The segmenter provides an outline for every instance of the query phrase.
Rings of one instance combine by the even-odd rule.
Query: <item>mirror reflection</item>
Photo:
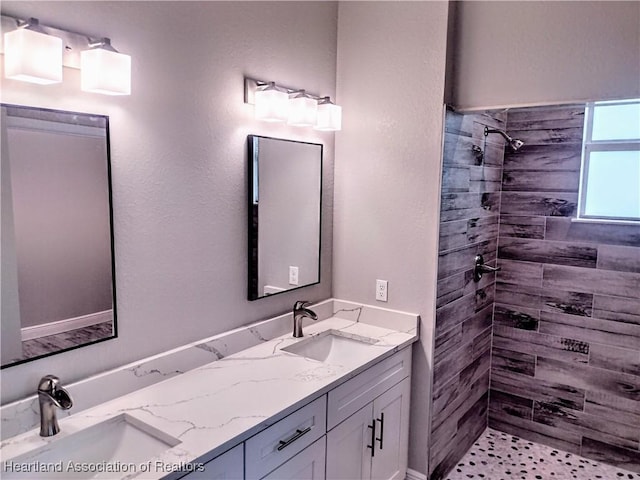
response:
[[[250,172],[249,205],[249,275],[248,298],[253,300],[314,284],[320,282],[320,246],[323,145],[250,135],[248,139]]]
[[[1,109],[1,303],[1,362],[4,367],[115,337],[115,303],[109,152],[108,117],[88,114],[2,104]]]

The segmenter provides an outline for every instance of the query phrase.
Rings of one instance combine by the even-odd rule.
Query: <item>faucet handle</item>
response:
[[[59,384],[60,380],[57,376],[49,374],[42,377],[39,382],[38,387],[38,391],[48,392],[49,393],[55,390]]]

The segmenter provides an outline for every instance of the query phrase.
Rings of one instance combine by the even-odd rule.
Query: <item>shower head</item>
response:
[[[486,136],[491,133],[497,133],[504,137],[512,151],[515,152],[521,148],[525,143],[521,140],[512,138],[508,135],[502,130],[489,128],[485,126],[484,133],[485,137]]]

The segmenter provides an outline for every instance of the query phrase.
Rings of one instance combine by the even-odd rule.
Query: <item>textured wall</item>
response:
[[[334,296],[364,303],[375,303],[375,279],[389,280],[388,303],[379,305],[419,313],[421,317],[421,342],[414,346],[409,467],[422,473],[426,472],[431,375],[432,341],[435,304],[435,273],[437,269],[437,233],[443,115],[444,71],[448,6],[446,2],[341,2],[339,8],[337,90],[344,109],[343,131],[336,135],[336,163],[334,261]]]
[[[447,101],[461,109],[482,108],[496,108],[502,106],[549,104],[597,99],[637,98],[640,94],[640,2],[628,1],[470,1],[456,2],[457,13],[452,34],[452,62],[447,80],[452,97]]]
[[[490,403],[490,425],[500,430],[640,473],[640,226],[572,223],[577,203],[584,107],[570,106],[555,108],[535,108],[509,111],[507,126],[510,134],[525,141],[526,145],[517,153],[505,155],[498,255],[501,268],[496,285]]]
[[[444,478],[446,474],[461,458],[487,425],[491,331],[495,282],[495,274],[487,274],[477,283],[472,279],[475,254],[482,254],[487,264],[495,266],[497,247],[501,181],[504,150],[502,137],[495,135],[484,136],[484,126],[505,129],[506,113],[468,114],[464,115],[448,111],[446,117],[442,189],[434,362],[433,395],[430,454],[430,478],[434,480]],[[484,159],[480,160],[471,149],[475,144],[484,150]]]
[[[243,74],[301,87],[315,93],[335,96],[337,17],[337,4],[330,2],[92,2],[2,1],[2,12],[22,17],[38,17],[42,23],[96,36],[110,36],[115,48],[132,56],[132,96],[114,97],[80,92],[78,70],[64,68],[64,83],[40,87],[6,79],[0,70],[2,102],[105,114],[110,116],[118,320],[118,339],[2,370],[2,403],[32,393],[42,373],[55,373],[66,383],[254,321],[288,311],[297,299],[319,300],[331,296],[332,254],[333,143],[335,134],[254,121],[252,105],[243,104]],[[322,284],[254,302],[247,301],[247,133],[324,143]]]

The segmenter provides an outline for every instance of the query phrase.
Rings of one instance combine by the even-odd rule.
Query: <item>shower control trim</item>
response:
[[[482,277],[484,273],[490,273],[499,271],[502,267],[492,267],[488,265],[485,265],[483,256],[480,254],[475,255],[473,275],[474,282],[479,282]]]

